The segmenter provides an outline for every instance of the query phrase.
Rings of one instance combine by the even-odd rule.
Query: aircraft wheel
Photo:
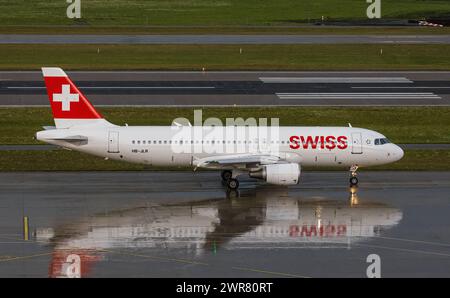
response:
[[[227,183],[228,188],[233,189],[233,190],[238,189],[239,185],[239,183],[237,179],[232,178],[228,180]]]
[[[228,170],[224,170],[223,172],[222,170],[221,177],[223,181],[227,181],[231,179],[232,177],[232,171]]]
[[[356,177],[351,177],[349,181],[350,181],[350,185],[354,186],[358,184],[358,178]]]

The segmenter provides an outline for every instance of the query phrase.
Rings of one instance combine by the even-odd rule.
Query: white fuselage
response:
[[[261,154],[275,155],[290,163],[297,163],[303,166],[338,166],[347,167],[355,165],[361,167],[385,164],[399,160],[403,155],[402,149],[396,145],[388,142],[382,144],[375,140],[386,139],[383,135],[367,129],[348,127],[279,127],[276,137],[254,137],[247,133],[249,127],[220,127],[158,126],[140,126],[89,125],[62,129],[53,129],[37,132],[36,139],[74,150],[112,159],[157,166],[196,166],[196,161],[203,158],[218,156],[236,155]],[[214,128],[215,133],[207,133]],[[73,141],[80,136],[80,141]]]

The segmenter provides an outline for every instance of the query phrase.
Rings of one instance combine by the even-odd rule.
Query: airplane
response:
[[[189,126],[177,124],[170,126],[118,126],[107,121],[95,108],[61,68],[51,67],[43,67],[42,71],[54,118],[55,126],[43,126],[44,130],[36,133],[35,138],[43,142],[109,159],[156,166],[186,166],[200,168],[221,170],[221,178],[230,190],[238,189],[239,185],[238,176],[245,175],[276,185],[294,185],[299,183],[301,167],[344,167],[350,170],[350,185],[358,185],[357,168],[387,164],[400,160],[404,154],[402,149],[388,140],[383,134],[367,129],[350,127],[289,127],[277,126],[274,136],[249,135],[249,126]],[[274,127],[260,127],[258,129],[272,132]]]

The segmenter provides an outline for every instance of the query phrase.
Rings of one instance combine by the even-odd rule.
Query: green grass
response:
[[[208,70],[450,70],[450,45],[368,45],[364,44],[352,45],[343,45],[25,45],[0,45],[0,70],[37,70],[44,66],[59,66],[66,69],[97,70],[135,69],[139,70],[200,70],[204,67]]]
[[[279,0],[275,1],[263,0],[174,0],[170,1],[156,0],[149,1],[135,0],[110,0],[82,1],[82,17],[79,21],[66,18],[67,1],[55,0],[17,0],[13,1],[0,0],[0,25],[74,25],[97,26],[121,26],[125,25],[144,26],[152,25],[165,26],[186,26],[266,25],[293,24],[313,22],[324,16],[327,20],[367,20],[366,11],[368,4],[362,0],[311,0],[307,1],[291,0]],[[419,19],[424,17],[450,15],[450,3],[445,0],[382,0],[382,18],[387,19]]]
[[[349,122],[355,127],[361,127],[375,130],[384,134],[396,143],[450,143],[450,107],[380,107],[374,108],[366,107],[336,108],[330,107],[320,108],[312,107],[236,108],[231,107],[227,108],[203,108],[203,120],[209,117],[216,117],[221,119],[241,117],[245,119],[250,117],[259,118],[266,118],[279,117],[281,126],[346,126]],[[0,144],[38,144],[33,139],[35,132],[41,130],[43,125],[53,125],[53,121],[50,108],[30,108],[0,108]],[[109,107],[99,109],[106,119],[121,126],[127,123],[131,125],[170,125],[173,119],[179,117],[184,117],[193,122],[193,108],[120,108]]]
[[[49,151],[0,151],[0,171],[102,171],[122,171],[145,170],[192,170],[191,168],[185,167],[175,167],[171,168],[157,167],[147,167],[143,165],[127,163],[119,161],[105,160],[101,158],[73,151],[61,150],[53,150]],[[405,153],[404,158],[398,162],[388,165],[374,167],[363,170],[417,170],[450,171],[450,151],[446,150],[410,150]],[[303,170],[320,170],[320,168],[306,168]],[[342,168],[322,169],[325,170],[343,170]]]

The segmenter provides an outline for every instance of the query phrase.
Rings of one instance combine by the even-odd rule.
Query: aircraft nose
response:
[[[400,146],[396,145],[395,146],[393,154],[393,157],[397,160],[398,160],[402,159],[404,155],[404,151],[403,150]]]

